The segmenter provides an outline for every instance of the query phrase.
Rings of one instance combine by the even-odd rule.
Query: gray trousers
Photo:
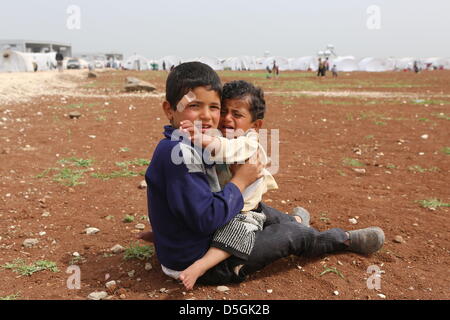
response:
[[[307,227],[297,222],[294,217],[284,214],[273,208],[261,203],[260,208],[266,216],[266,220],[263,230],[256,232],[254,247],[248,259],[244,260],[233,256],[206,272],[203,276],[198,279],[198,284],[216,285],[241,282],[245,280],[247,276],[260,270],[279,259],[293,255],[309,257],[319,256],[324,254],[342,251],[348,247],[344,243],[348,238],[344,230],[340,229],[332,229],[322,232]],[[238,265],[243,265],[238,275],[235,274],[234,269]]]

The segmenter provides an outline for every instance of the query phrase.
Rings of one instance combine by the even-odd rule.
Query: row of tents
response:
[[[215,70],[261,70],[272,69],[274,62],[280,71],[287,71],[291,70],[304,71],[316,71],[318,68],[318,57],[314,56],[309,56],[296,58],[276,57],[265,57],[245,56],[225,58],[223,59],[211,57],[202,57],[194,59],[183,59],[176,56],[167,56],[157,60],[148,59],[141,55],[135,54],[122,61],[117,61],[117,65],[124,69],[133,70],[170,70],[173,66],[177,66],[181,63],[191,61],[199,61],[209,65]],[[450,58],[437,58],[420,59],[412,57],[402,58],[379,58],[369,57],[359,60],[352,56],[344,56],[342,57],[331,57],[329,60],[330,69],[335,64],[338,71],[348,72],[357,71],[378,72],[400,70],[412,70],[416,61],[421,69],[450,69]],[[24,53],[6,49],[0,51],[0,72],[21,72],[44,71],[54,69],[56,66],[55,52],[47,53]],[[89,65],[85,62],[84,68]]]
[[[260,57],[248,56],[232,57],[223,59],[211,57],[202,57],[194,59],[184,59],[174,56],[169,56],[156,60],[148,59],[140,55],[132,55],[123,62],[123,68],[131,70],[170,70],[172,67],[184,62],[193,61],[200,61],[210,66],[215,70],[262,70],[271,69],[275,63],[278,67],[280,71],[317,71],[319,63],[317,56],[309,56],[296,58],[276,57]],[[335,64],[338,71],[348,72],[357,71],[378,72],[400,70],[412,70],[416,61],[420,69],[450,69],[450,58],[434,58],[420,59],[412,57],[400,58],[383,58],[367,57],[359,60],[352,56],[344,56],[342,57],[331,57],[329,60],[330,68]]]

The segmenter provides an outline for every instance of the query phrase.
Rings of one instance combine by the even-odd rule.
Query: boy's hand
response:
[[[257,152],[253,157],[247,160],[245,164],[238,165],[238,164],[230,166],[230,169],[233,175],[233,176],[230,182],[234,183],[239,189],[240,189],[241,193],[249,186],[254,182],[263,176],[263,172],[264,166],[259,157]]]
[[[180,131],[184,132],[188,134],[191,141],[193,141],[195,145],[196,144],[202,146],[202,148],[206,148],[208,146],[214,141],[214,137],[212,137],[206,134],[202,134],[201,130],[195,126],[193,122],[189,120],[185,120],[180,122]]]

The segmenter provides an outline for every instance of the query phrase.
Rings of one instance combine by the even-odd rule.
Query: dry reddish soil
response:
[[[113,254],[108,250],[118,243],[126,248],[135,243],[136,223],[144,223],[148,230],[146,191],[138,188],[146,165],[138,162],[121,167],[115,163],[141,159],[150,160],[155,147],[162,137],[162,127],[167,123],[161,110],[166,72],[151,72],[104,71],[94,81],[66,71],[64,81],[71,79],[77,86],[58,91],[39,92],[25,103],[0,104],[0,279],[0,297],[14,299],[86,299],[92,291],[106,291],[105,282],[116,279],[119,288],[108,299],[141,299],[162,300],[185,299],[362,299],[401,299],[449,299],[449,263],[450,143],[450,71],[379,73],[341,73],[339,79],[317,79],[313,73],[283,73],[279,79],[266,79],[263,72],[220,72],[224,81],[243,79],[255,82],[266,90],[269,109],[265,124],[266,128],[279,130],[280,140],[279,170],[275,177],[281,188],[265,195],[268,204],[287,213],[297,206],[305,207],[312,213],[312,226],[320,231],[335,227],[350,229],[379,226],[385,230],[386,242],[382,250],[368,257],[346,252],[310,260],[294,256],[278,261],[250,278],[246,283],[229,285],[230,290],[224,293],[211,286],[198,286],[189,293],[179,284],[163,275],[155,254],[150,259],[152,270],[144,270],[145,261],[124,259],[124,253]],[[45,270],[26,276],[4,267],[19,258],[28,266],[40,260],[55,262],[59,271]],[[158,89],[156,94],[124,94],[122,90],[125,77],[131,75],[153,82]],[[67,289],[67,267],[76,263],[81,269],[81,290]],[[377,265],[381,271],[381,289],[375,290],[367,288],[368,266]],[[442,206],[432,209],[422,207],[418,200],[440,199]],[[23,241],[29,238],[39,239],[39,243],[31,248],[23,247]],[[82,233],[88,227],[96,227],[101,231],[93,236]],[[84,159],[87,167],[77,167],[70,158]],[[77,120],[71,120],[67,114],[77,110],[83,115]],[[61,175],[78,171],[79,176],[70,180]],[[124,215],[135,216],[133,223],[123,223]],[[113,177],[113,171],[135,176]],[[404,239],[400,244],[394,241],[396,235]],[[348,222],[352,217],[357,220],[356,226]],[[355,172],[356,167],[366,172]],[[82,257],[73,257],[77,251]]]

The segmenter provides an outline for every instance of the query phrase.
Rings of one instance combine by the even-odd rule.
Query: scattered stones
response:
[[[231,290],[226,286],[219,286],[215,289],[220,292],[225,292]]]
[[[102,292],[93,292],[88,295],[88,299],[91,300],[100,300],[105,299],[108,295],[108,293],[104,291],[100,291]]]
[[[420,137],[425,140],[429,138],[429,135],[427,134],[425,134]]]
[[[82,116],[80,112],[76,111],[73,111],[69,113],[69,118],[72,119],[78,119]]]
[[[91,71],[91,72],[88,73],[88,78],[93,79],[93,78],[97,78],[98,77],[97,74]]]
[[[101,231],[97,228],[91,227],[90,228],[86,228],[85,231],[86,234],[89,235],[93,235]]]
[[[74,252],[72,255],[75,257],[80,257],[80,254],[78,252]]]
[[[116,281],[112,280],[112,281],[107,282],[105,285],[108,291],[108,292],[113,293],[117,289],[117,285]]]
[[[135,273],[135,270],[132,270],[128,272],[128,276],[131,278],[134,277]]]
[[[145,180],[141,181],[138,187],[140,189],[145,189],[147,188],[147,184]]]
[[[145,225],[141,223],[135,225],[135,229],[142,230],[146,229],[145,228]]]
[[[115,254],[121,253],[125,251],[125,248],[118,244],[115,245],[109,250]]]
[[[23,246],[26,248],[30,248],[38,244],[39,242],[39,240],[37,239],[25,239],[23,243]]]
[[[352,218],[348,220],[351,224],[355,225],[359,222],[354,218]]]
[[[122,294],[118,297],[121,299],[126,299],[126,295],[124,294]]]
[[[377,294],[377,296],[383,299],[386,299],[386,296],[383,294]]]
[[[339,292],[337,290],[332,293],[337,296],[339,295]]]
[[[267,293],[271,294],[273,291],[273,289],[269,289],[268,288]]]
[[[144,269],[147,271],[152,270],[152,266],[151,263],[146,263]]]
[[[353,171],[354,171],[361,174],[365,174],[366,173],[366,169],[354,168],[353,167]]]
[[[405,243],[405,241],[402,236],[398,235],[396,236],[395,236],[393,241],[396,243]]]
[[[46,232],[44,231],[40,232],[39,231],[39,236],[45,236],[46,234]]]

